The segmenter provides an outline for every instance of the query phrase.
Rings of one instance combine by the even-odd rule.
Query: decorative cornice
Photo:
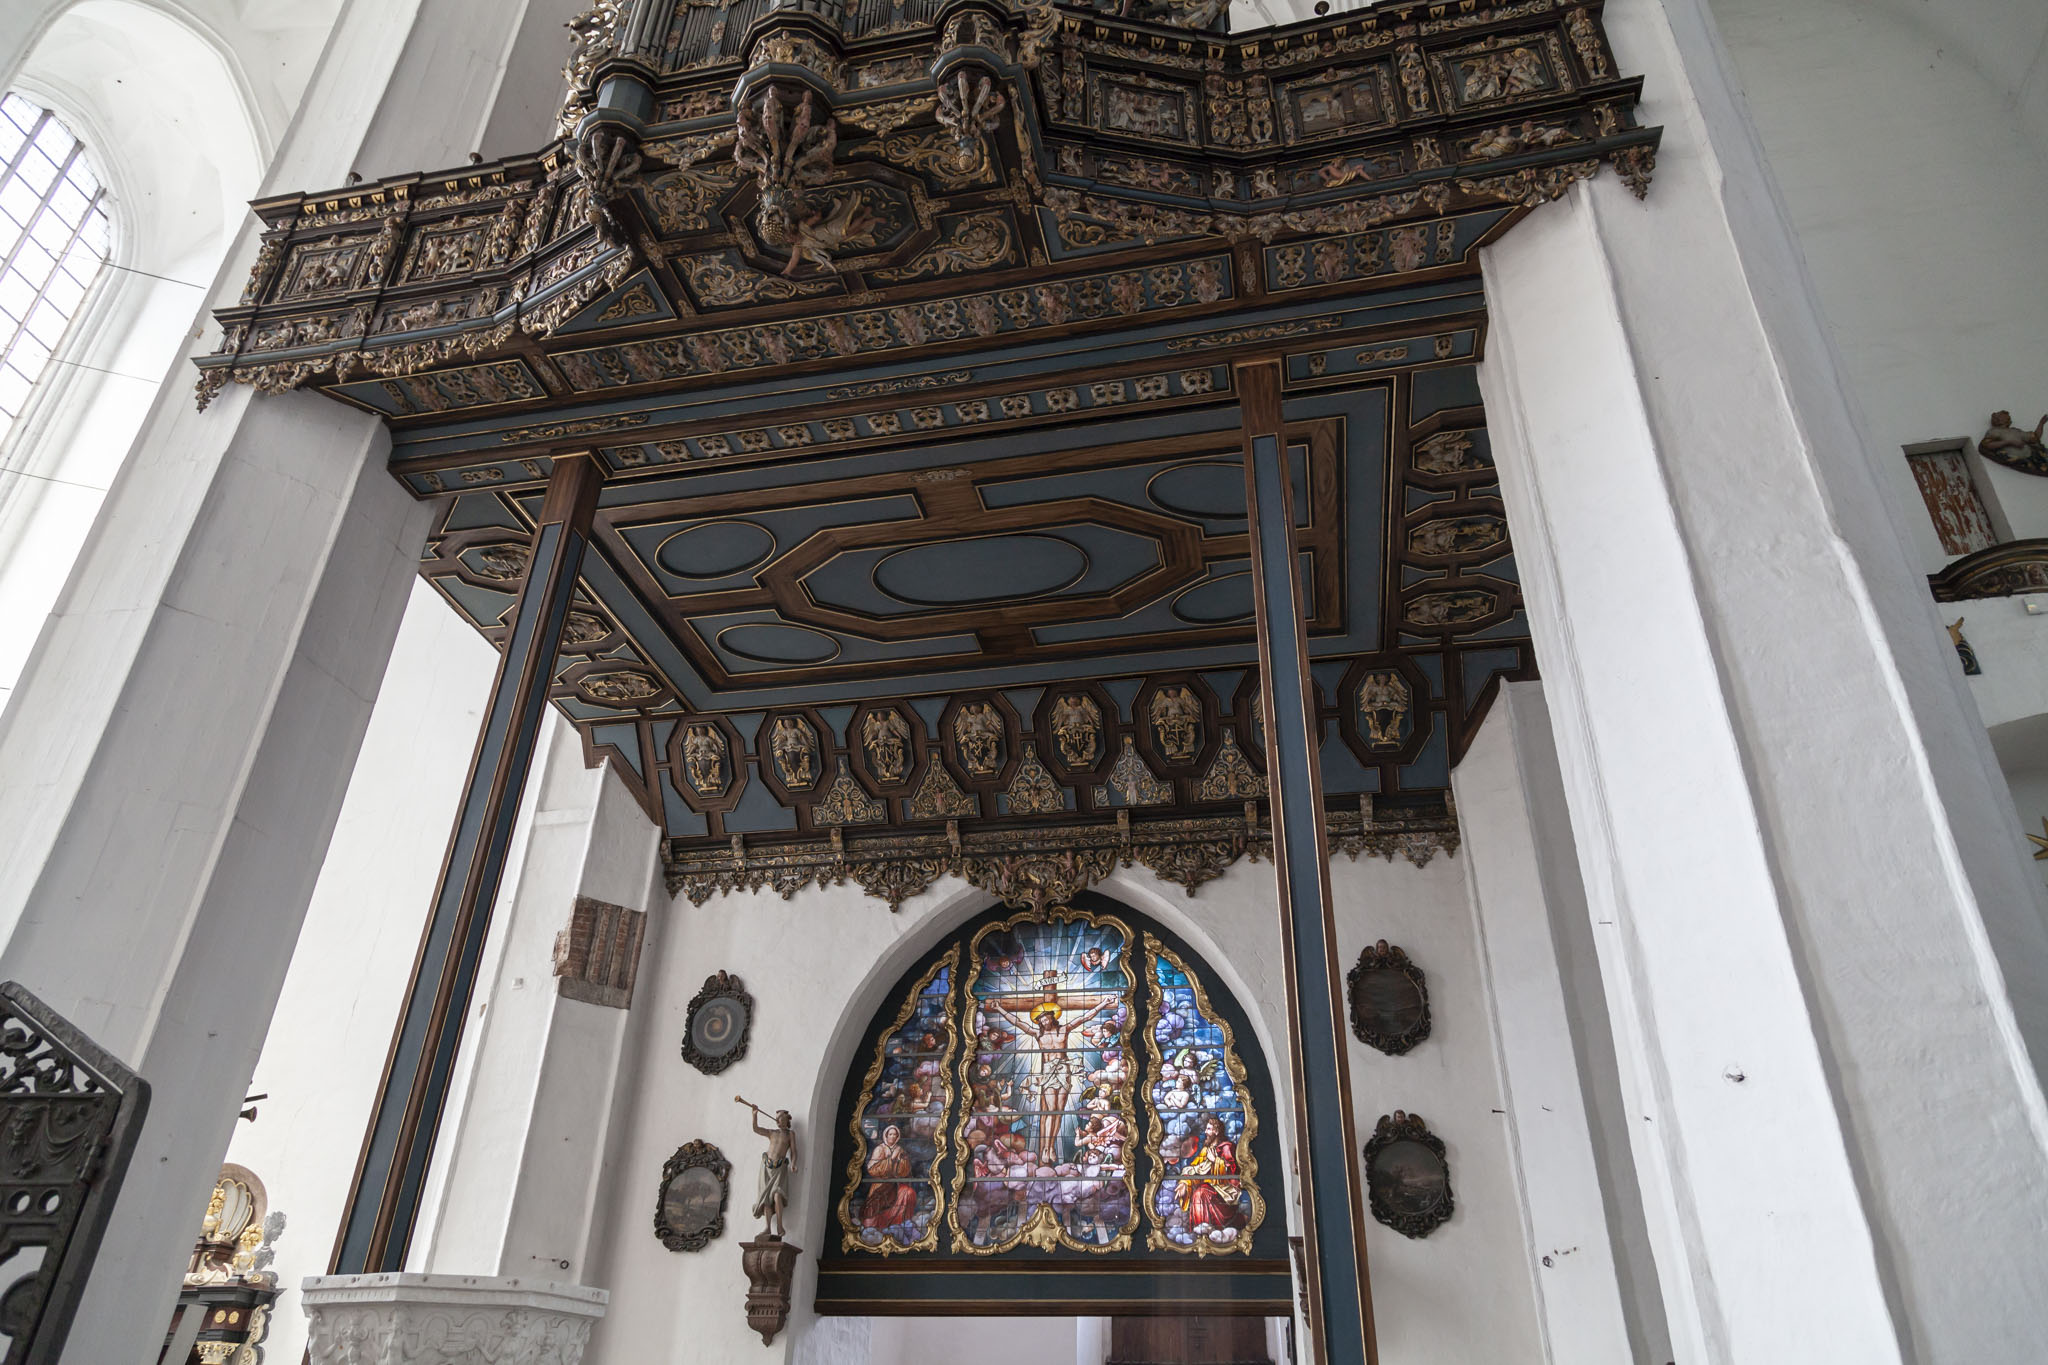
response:
[[[700,906],[716,895],[772,889],[788,900],[804,888],[854,884],[895,909],[945,876],[955,876],[1017,907],[1039,907],[1066,899],[1135,862],[1193,894],[1241,858],[1271,858],[1271,832],[1253,801],[1243,815],[1133,821],[1122,811],[1114,823],[1076,823],[1023,829],[961,832],[956,821],[942,834],[883,834],[857,839],[835,829],[828,840],[784,840],[709,850],[672,841],[664,854],[668,889]],[[1426,866],[1439,850],[1454,857],[1461,843],[1454,812],[1379,815],[1368,797],[1362,809],[1329,813],[1330,848],[1355,860],[1361,853]]]
[[[1961,558],[1928,577],[1935,600],[1949,602],[2048,592],[2048,537],[2011,541]]]

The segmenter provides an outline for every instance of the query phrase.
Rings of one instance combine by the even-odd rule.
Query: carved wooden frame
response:
[[[1403,1055],[1428,1038],[1431,1031],[1429,995],[1424,971],[1410,961],[1404,950],[1382,939],[1362,950],[1358,959],[1346,976],[1347,998],[1352,1029],[1358,1040],[1391,1056]],[[1360,988],[1368,976],[1382,972],[1394,973],[1407,979],[1420,995],[1421,1013],[1419,1021],[1402,1031],[1389,1033],[1373,1027],[1361,1014]]]
[[[722,1235],[730,1196],[730,1164],[715,1145],[700,1139],[681,1146],[664,1165],[657,1193],[654,1226],[656,1236],[668,1250],[679,1252],[701,1250]],[[696,1231],[686,1231],[673,1225],[668,1218],[667,1197],[671,1185],[689,1169],[707,1169],[719,1183],[720,1197],[718,1213],[709,1225]]]
[[[1455,1205],[1445,1144],[1429,1130],[1423,1118],[1398,1110],[1379,1119],[1373,1136],[1363,1147],[1371,1210],[1376,1220],[1409,1238],[1422,1239],[1451,1218]],[[1420,1212],[1396,1207],[1375,1172],[1375,1161],[1387,1148],[1403,1143],[1417,1144],[1432,1153],[1444,1169],[1441,1196],[1431,1207]]]
[[[749,1042],[754,1009],[753,998],[745,991],[742,978],[721,970],[706,978],[704,985],[692,999],[687,1010],[681,1049],[683,1059],[706,1075],[720,1074],[745,1056]],[[729,999],[737,1001],[743,1015],[739,1041],[730,1052],[717,1056],[706,1054],[695,1045],[693,1038],[696,1019],[705,1006],[718,999]]]

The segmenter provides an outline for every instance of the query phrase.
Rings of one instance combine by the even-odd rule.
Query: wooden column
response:
[[[465,1019],[545,706],[559,641],[586,545],[602,473],[592,455],[557,456],[492,694],[368,1130],[331,1263],[332,1273],[359,1274],[402,1270]]]
[[[1374,1365],[1377,1359],[1367,1275],[1361,1172],[1353,1115],[1328,867],[1328,847],[1312,677],[1309,673],[1294,536],[1295,517],[1283,429],[1281,362],[1262,360],[1235,365],[1241,412],[1275,874],[1284,947],[1297,1158],[1304,1213],[1302,1229],[1312,1359],[1322,1365]]]

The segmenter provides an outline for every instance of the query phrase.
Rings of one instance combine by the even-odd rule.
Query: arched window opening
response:
[[[1040,911],[993,911],[934,947],[882,1004],[843,1092],[834,1154],[836,1225],[820,1268],[818,1311],[854,1313],[1155,1313],[1172,1306],[1204,1314],[1278,1315],[1290,1311],[1285,1226],[1269,1205],[1268,1185],[1279,1178],[1268,1073],[1240,1009],[1190,948],[1161,927],[1098,894]]]
[[[0,99],[0,439],[20,415],[107,259],[112,235],[104,187],[81,142],[51,111],[14,92]]]

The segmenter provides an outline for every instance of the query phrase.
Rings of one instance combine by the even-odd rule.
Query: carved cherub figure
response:
[[[2011,412],[2002,410],[1992,415],[1990,427],[1979,442],[1979,452],[1987,458],[2006,462],[2016,457],[2024,461],[2029,455],[2039,459],[2044,456],[2044,432],[2048,432],[2048,414],[2030,432],[2015,428]]]
[[[788,246],[791,257],[781,273],[786,277],[794,277],[804,261],[809,260],[824,272],[835,270],[834,255],[848,244],[856,242],[877,227],[881,220],[866,204],[863,196],[854,193],[840,197],[828,211],[809,215],[795,225],[793,237]]]

